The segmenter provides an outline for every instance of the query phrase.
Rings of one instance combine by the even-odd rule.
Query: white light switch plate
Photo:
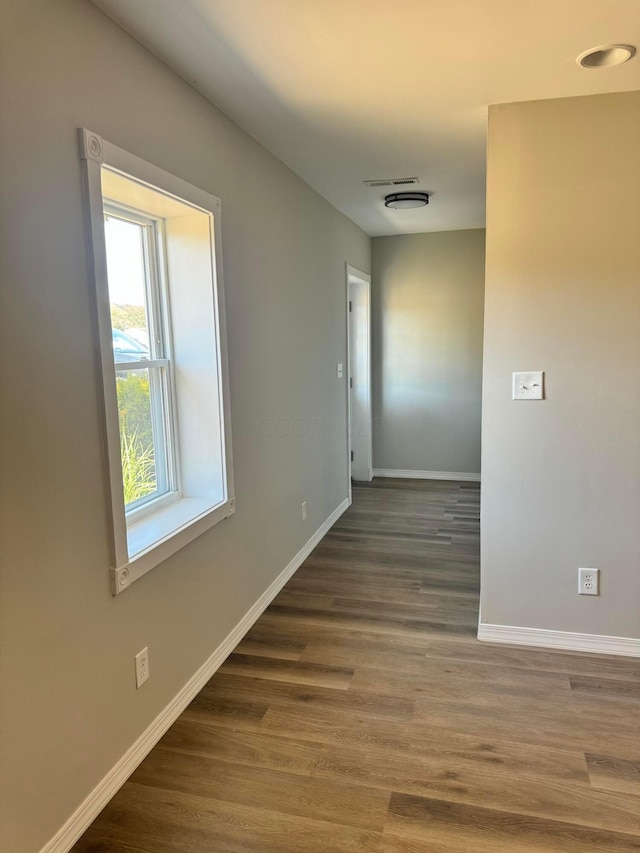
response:
[[[527,372],[513,372],[513,400],[540,400],[544,399],[544,371],[531,371]]]
[[[338,362],[337,367],[337,378],[339,379],[343,378],[343,364]]]

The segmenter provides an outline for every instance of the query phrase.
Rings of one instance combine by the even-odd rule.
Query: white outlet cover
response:
[[[584,595],[599,595],[599,568],[579,568],[579,594]]]
[[[544,371],[529,371],[525,372],[513,372],[512,400],[540,400],[544,399]]]
[[[139,688],[149,679],[149,660],[148,647],[145,648],[135,655],[136,687]]]

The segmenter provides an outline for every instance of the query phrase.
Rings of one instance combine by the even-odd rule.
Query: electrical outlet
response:
[[[139,688],[149,679],[149,659],[148,648],[146,647],[135,655],[136,683],[136,687]]]
[[[307,515],[307,502],[303,501],[301,505],[301,509],[302,521],[306,521]]]
[[[599,595],[599,568],[579,568],[579,594],[584,595]]]

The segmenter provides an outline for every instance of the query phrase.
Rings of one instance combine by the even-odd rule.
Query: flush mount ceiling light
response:
[[[584,68],[597,68],[610,67],[620,65],[629,60],[636,54],[636,49],[633,45],[615,44],[611,44],[593,48],[583,53],[577,57],[576,61],[578,65]]]
[[[422,192],[402,192],[395,193],[385,196],[384,202],[386,207],[390,208],[399,209],[416,208],[428,205],[429,201],[429,194]]]

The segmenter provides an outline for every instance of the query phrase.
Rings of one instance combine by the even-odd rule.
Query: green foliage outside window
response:
[[[119,305],[113,304],[111,307],[111,312],[112,328],[124,331],[128,329],[142,328],[146,328],[147,323],[145,307],[141,305]]]
[[[146,371],[126,371],[116,375],[122,467],[125,505],[129,505],[155,491],[156,481],[153,434],[150,413],[150,394],[149,377]],[[144,305],[122,305],[112,304],[111,309],[112,328],[121,331],[146,328],[147,324],[146,312]]]
[[[156,481],[153,434],[150,416],[150,395],[149,378],[147,372],[129,372],[117,377],[117,390],[124,492],[125,504],[129,505],[156,490]]]

